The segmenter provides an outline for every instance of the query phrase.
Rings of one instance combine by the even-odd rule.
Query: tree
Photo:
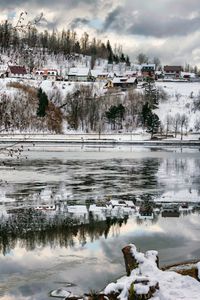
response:
[[[166,118],[166,138],[167,138],[170,127],[172,125],[173,119],[171,115],[167,115]]]
[[[140,63],[140,65],[146,63],[148,63],[148,59],[149,60],[147,55],[143,53],[139,53],[137,57],[137,61],[139,65]]]
[[[157,134],[160,125],[160,121],[158,116],[154,113],[151,112],[148,116],[147,119],[147,128],[148,132],[152,133],[151,134],[151,139],[156,132]]]
[[[123,129],[123,127],[122,123],[124,119],[125,109],[125,107],[121,104],[119,104],[117,108],[118,108],[118,115],[120,127],[120,129]]]
[[[115,130],[116,128],[116,124],[117,120],[119,121],[120,129],[123,129],[122,122],[124,118],[125,109],[123,105],[121,104],[117,105],[119,106],[111,106],[108,111],[105,112],[105,115],[111,125],[111,129]]]
[[[145,103],[142,108],[141,115],[142,124],[145,128],[147,125],[147,120],[150,114],[152,113],[148,102],[145,102]]]
[[[179,113],[176,113],[176,114],[173,119],[172,124],[174,129],[175,139],[177,137],[178,129],[179,131],[180,122],[180,118],[181,118]]]
[[[113,63],[113,53],[112,48],[110,44],[110,42],[108,39],[106,47],[107,48],[108,56],[108,63],[111,64]]]
[[[125,59],[126,63],[126,66],[129,67],[130,67],[131,63],[130,65],[130,60],[128,54]]]
[[[39,88],[38,92],[38,96],[37,94],[39,102],[37,112],[37,116],[42,117],[44,117],[46,114],[46,110],[48,106],[48,98],[45,92],[43,92],[41,88]]]
[[[150,109],[156,109],[159,103],[159,94],[157,89],[155,85],[155,81],[151,78],[147,78],[146,81],[145,89],[144,93],[145,103],[146,101],[149,105]]]
[[[154,57],[153,60],[154,65],[155,63],[155,69],[158,70],[161,66],[161,62],[159,58],[158,57]]]
[[[183,128],[185,127],[187,133],[188,122],[188,118],[186,114],[184,114],[180,116],[180,123],[181,137],[181,141],[183,138]]]

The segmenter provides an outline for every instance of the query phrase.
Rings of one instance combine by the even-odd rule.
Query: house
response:
[[[136,77],[138,73],[137,71],[127,70],[126,72],[125,70],[124,76],[127,77]]]
[[[183,69],[181,66],[170,66],[166,65],[165,67],[164,65],[164,74],[165,78],[170,78],[174,79],[175,78],[179,78]]]
[[[107,79],[109,74],[110,73],[99,70],[91,70],[91,75],[94,79],[96,81],[100,82],[107,81]]]
[[[143,77],[143,78],[148,77],[155,79],[155,64],[142,64],[141,67],[141,73]]]
[[[27,73],[25,66],[22,66],[14,65],[12,66],[8,66],[7,70],[6,71],[6,77],[10,77],[19,78],[19,77],[21,78],[26,77]]]
[[[46,68],[44,69],[38,69],[34,71],[34,72],[36,79],[52,80],[54,81],[57,80],[58,72],[56,69],[50,69]]]
[[[92,75],[90,69],[90,68],[85,67],[77,68],[73,67],[72,69],[71,67],[68,73],[68,81],[83,82],[92,81]]]
[[[200,79],[195,73],[189,72],[181,72],[180,75],[180,77],[188,81],[193,82],[199,82],[200,80]]]
[[[137,83],[137,78],[135,77],[129,77],[131,78],[125,77],[114,77],[113,79],[108,81],[106,85],[107,88],[115,88],[119,89],[118,88],[122,90],[125,90],[129,88],[133,88],[136,87],[138,82]]]

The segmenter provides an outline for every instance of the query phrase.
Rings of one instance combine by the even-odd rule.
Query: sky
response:
[[[124,52],[129,55],[132,61],[136,61],[137,54],[143,52],[151,58],[158,56],[163,64],[185,65],[187,63],[200,66],[200,0],[107,0],[30,0],[26,1],[22,0],[0,0],[0,20],[8,19],[15,24],[21,11],[26,11],[29,21],[42,12],[45,16],[41,26],[50,29],[74,29],[80,36],[85,30],[91,37],[96,37],[106,42],[109,39],[112,45],[122,45]]]

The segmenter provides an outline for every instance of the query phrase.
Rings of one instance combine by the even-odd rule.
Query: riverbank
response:
[[[49,296],[58,297],[65,299],[71,299],[75,300],[82,299],[88,299],[92,300],[97,299],[102,300],[106,299],[111,300],[119,299],[124,300],[132,299],[145,300],[149,299],[162,300],[166,299],[170,300],[189,299],[199,299],[198,297],[200,292],[199,275],[199,265],[198,261],[192,264],[176,265],[172,268],[172,267],[164,269],[159,267],[159,261],[158,252],[154,250],[146,251],[145,253],[139,252],[133,244],[130,244],[122,249],[126,271],[126,275],[118,279],[114,282],[109,283],[101,292],[96,292],[92,289],[89,294],[85,294],[80,296],[76,296],[67,289],[63,288],[51,291]]]
[[[190,146],[195,146],[200,147],[200,136],[199,134],[184,136],[182,140],[177,138],[159,139],[150,139],[150,135],[146,134],[133,134],[129,133],[117,134],[100,134],[102,135],[94,134],[74,134],[76,133],[59,135],[51,134],[4,134],[4,133],[0,135],[0,144],[21,143],[26,143],[49,144],[53,143],[60,144],[80,144],[103,145],[130,145],[153,146],[175,146],[179,147]]]

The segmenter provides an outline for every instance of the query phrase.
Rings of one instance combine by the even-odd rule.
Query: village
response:
[[[87,82],[96,82],[105,83],[105,89],[120,89],[124,92],[127,89],[136,87],[138,83],[145,81],[146,78],[150,78],[156,81],[163,82],[200,82],[200,76],[194,72],[185,72],[183,67],[179,65],[167,65],[157,68],[155,64],[151,63],[141,64],[132,64],[128,68],[125,63],[113,64],[104,63],[102,66],[95,66],[92,70],[89,66],[88,68],[90,57],[85,57],[85,64],[76,63],[76,61],[70,64],[67,60],[65,66],[56,68],[54,67],[34,68],[30,71],[28,66],[8,63],[0,64],[0,78],[2,79],[7,78],[37,80],[43,81],[44,80],[49,80],[53,82],[57,81],[80,82],[78,83]]]

